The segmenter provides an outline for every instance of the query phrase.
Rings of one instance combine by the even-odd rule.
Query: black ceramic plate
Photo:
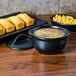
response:
[[[50,22],[51,20],[52,25],[59,26],[63,27],[71,31],[72,32],[76,32],[76,25],[72,25],[62,24],[55,21],[53,21],[53,17],[56,15],[52,15],[54,16],[50,17]],[[75,18],[76,20],[76,17],[74,16],[69,15],[65,15],[65,16],[69,16]]]
[[[48,23],[47,21],[41,19],[31,16],[31,17],[35,19],[35,24],[32,26],[25,28],[24,28],[20,30],[9,33],[4,35],[0,36],[0,40],[3,40],[4,38],[8,38],[13,35],[20,33],[27,30],[37,26],[42,25]],[[23,12],[16,12],[18,13],[14,13],[4,16],[0,17],[0,20],[2,18],[6,18],[12,16],[14,16]]]

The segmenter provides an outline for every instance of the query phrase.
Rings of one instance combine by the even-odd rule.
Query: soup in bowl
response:
[[[35,35],[39,37],[46,38],[56,38],[63,37],[64,36],[64,32],[61,31],[57,29],[51,28],[41,28],[43,29],[39,29],[34,32],[34,36]]]
[[[46,26],[41,26],[34,28],[29,31],[29,33],[32,37],[32,43],[35,49],[37,49],[38,52],[42,54],[56,54],[61,52],[64,48],[66,44],[66,36],[67,38],[70,34],[70,32],[68,30],[61,27],[48,25],[44,25]]]

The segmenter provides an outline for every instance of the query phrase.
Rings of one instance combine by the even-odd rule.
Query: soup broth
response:
[[[64,32],[61,31],[61,30],[50,28],[41,28],[43,29],[39,29],[34,32],[34,35],[38,36],[42,38],[56,38],[63,37],[64,36]]]

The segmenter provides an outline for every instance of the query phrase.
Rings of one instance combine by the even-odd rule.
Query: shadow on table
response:
[[[31,61],[32,66],[35,66],[33,67],[34,69],[34,73],[37,72],[41,73],[40,72],[42,73],[45,72],[49,72],[51,73],[56,71],[60,71],[66,69],[68,69],[68,63],[64,54],[63,52],[63,54],[51,55],[44,55],[40,54],[36,51],[32,54],[31,58],[32,56]],[[50,71],[51,71],[52,72],[50,72]]]
[[[42,63],[46,64],[59,65],[67,65],[67,60],[66,62],[65,54],[64,53],[53,55],[47,55],[39,54],[36,50],[32,55],[32,63]]]

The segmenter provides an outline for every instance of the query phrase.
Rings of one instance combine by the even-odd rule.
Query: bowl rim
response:
[[[35,28],[31,29],[28,32],[31,36],[35,38],[40,39],[40,40],[58,40],[58,39],[63,39],[67,37],[70,35],[70,31],[62,27],[59,26],[54,26],[54,25],[44,25],[44,26],[35,27]],[[41,29],[41,28],[54,28],[54,29],[57,29],[60,30],[59,28],[63,29],[61,30],[62,32],[64,32],[65,34],[64,36],[58,38],[42,38],[42,37],[40,37],[33,34],[34,31],[38,30],[38,29]],[[62,30],[64,30],[64,31],[62,31]],[[66,31],[65,33],[64,31]],[[67,33],[66,33],[67,32]]]
[[[54,15],[53,14],[50,18],[51,22],[52,20],[53,22],[63,26],[76,26],[76,25],[64,24],[54,21],[52,18],[56,16]],[[56,14],[59,15],[63,16],[61,15],[68,16],[72,17],[76,19],[76,16],[68,15],[62,14]]]

